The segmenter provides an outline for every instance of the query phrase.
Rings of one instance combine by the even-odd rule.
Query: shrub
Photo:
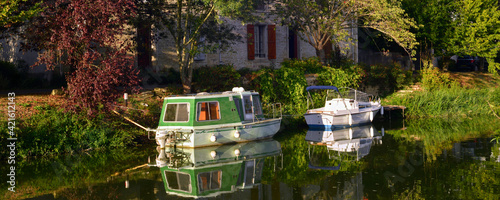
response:
[[[362,75],[355,73],[350,73],[341,69],[331,68],[324,68],[322,72],[318,74],[318,83],[321,85],[332,85],[338,87],[345,87],[358,88],[359,85],[358,85],[361,80]]]
[[[123,120],[101,114],[93,118],[89,118],[84,114],[77,114],[66,112],[47,106],[43,106],[39,108],[40,112],[23,121],[18,125],[19,129],[17,132],[19,138],[23,138],[18,143],[18,156],[22,157],[51,155],[72,152],[77,152],[86,149],[93,149],[113,147],[120,147],[131,144],[133,139],[132,131],[128,130],[122,127],[130,127]]]
[[[346,66],[349,70],[338,69],[322,66],[317,58],[310,58],[305,60],[288,60],[283,62],[281,68],[275,70],[267,68],[260,70],[253,75],[257,77],[253,81],[256,89],[260,92],[262,100],[265,103],[279,102],[283,104],[284,110],[287,114],[297,115],[302,114],[307,110],[307,104],[306,91],[307,83],[304,75],[307,73],[314,72],[318,74],[318,80],[319,84],[332,85],[339,87],[357,87],[359,81],[361,76]]]
[[[282,67],[282,68],[275,70],[267,69],[263,69],[258,72],[259,76],[255,79],[257,88],[261,95],[262,101],[264,103],[268,103],[279,102],[283,104],[285,112],[292,114],[297,114],[305,112],[306,107],[305,88],[308,86],[303,71],[299,68]]]
[[[207,66],[194,69],[193,76],[193,85],[194,91],[201,92],[209,92],[230,91],[234,87],[241,85],[240,77],[241,77],[239,73],[234,69],[233,65],[219,65],[211,67]]]
[[[433,66],[427,66],[429,67],[425,67],[421,70],[422,76],[422,85],[425,89],[429,90],[433,90],[441,88],[448,88],[456,84],[450,77],[448,73],[443,73],[437,68],[431,67]]]
[[[314,57],[309,57],[311,58],[303,59],[304,60],[288,59],[284,60],[281,64],[281,68],[295,68],[299,70],[304,72],[306,74],[312,74],[321,72],[323,69],[323,65],[319,59],[320,58]]]

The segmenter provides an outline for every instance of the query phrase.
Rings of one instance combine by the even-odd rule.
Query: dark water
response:
[[[499,131],[498,121],[479,120],[446,121],[430,120],[387,124],[378,124],[333,131],[318,131],[303,129],[280,132],[271,140],[191,150],[181,149],[168,149],[161,151],[154,146],[148,146],[106,151],[97,151],[70,156],[63,156],[48,160],[23,161],[18,164],[16,193],[9,192],[5,183],[1,195],[8,199],[191,199],[286,199],[500,199],[500,144],[490,138]]]

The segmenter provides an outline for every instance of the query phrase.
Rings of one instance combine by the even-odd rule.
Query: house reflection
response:
[[[228,145],[199,148],[173,148],[158,149],[159,154],[154,165],[160,168],[160,172],[163,180],[165,189],[168,195],[174,195],[182,197],[196,198],[205,197],[214,197],[221,194],[234,192],[253,188],[260,185],[264,166],[266,158],[274,158],[274,163],[270,163],[276,169],[278,157],[281,156],[281,148],[280,143],[274,140],[266,140],[264,141],[258,141]]]

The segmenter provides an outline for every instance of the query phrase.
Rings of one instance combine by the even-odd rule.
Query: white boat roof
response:
[[[215,92],[211,93],[203,92],[190,94],[176,95],[172,95],[164,98],[167,99],[195,99],[206,98],[223,97],[239,95],[258,95],[259,93],[255,91],[252,90],[246,91],[241,87],[236,87],[231,90],[233,91]]]

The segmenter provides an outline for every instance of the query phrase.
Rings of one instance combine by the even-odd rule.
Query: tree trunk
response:
[[[326,58],[325,51],[324,49],[320,49],[316,48],[316,55],[324,65],[326,62]]]

